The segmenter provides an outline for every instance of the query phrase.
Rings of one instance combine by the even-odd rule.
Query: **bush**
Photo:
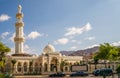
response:
[[[120,73],[120,65],[119,65],[116,70],[117,73]]]
[[[13,78],[9,75],[11,74],[6,74],[0,73],[0,78]]]
[[[0,73],[0,78],[4,78],[4,74],[2,73]]]

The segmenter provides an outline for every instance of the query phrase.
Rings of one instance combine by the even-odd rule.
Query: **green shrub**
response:
[[[4,74],[2,73],[0,73],[0,78],[4,78]]]
[[[119,65],[116,70],[117,73],[120,73],[120,65]]]
[[[12,78],[9,73],[4,73],[6,74],[0,73],[0,78]]]

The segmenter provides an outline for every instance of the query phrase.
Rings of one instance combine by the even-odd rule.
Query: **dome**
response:
[[[55,52],[55,49],[53,45],[49,44],[46,46],[45,47],[43,50],[46,54],[47,53]]]

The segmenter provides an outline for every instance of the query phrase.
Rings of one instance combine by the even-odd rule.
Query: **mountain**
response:
[[[82,50],[72,51],[61,51],[62,55],[75,56],[76,56],[89,55],[93,53],[98,51],[99,47],[98,46],[96,47],[90,48]]]

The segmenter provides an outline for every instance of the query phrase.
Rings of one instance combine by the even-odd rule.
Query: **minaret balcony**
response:
[[[14,41],[18,41],[23,42],[26,40],[23,38],[19,38],[15,37],[14,40]]]
[[[16,16],[17,19],[19,19],[23,18],[24,15],[21,13],[17,13]]]
[[[24,26],[24,23],[22,22],[17,22],[16,21],[15,26]]]

